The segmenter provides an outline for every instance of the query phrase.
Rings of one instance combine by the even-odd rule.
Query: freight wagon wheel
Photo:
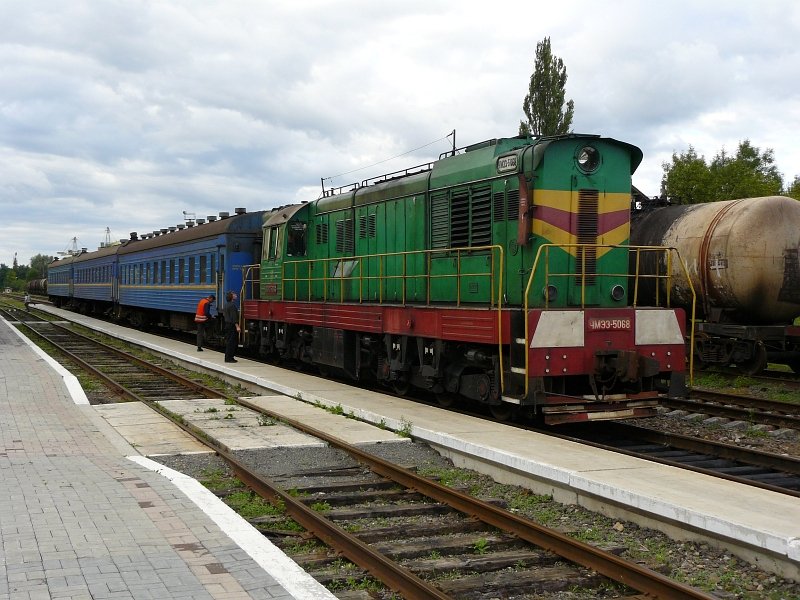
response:
[[[749,360],[741,362],[743,363],[737,365],[742,373],[749,376],[757,375],[765,369],[767,365],[767,354],[765,346],[761,342],[757,342],[754,348],[754,356]]]

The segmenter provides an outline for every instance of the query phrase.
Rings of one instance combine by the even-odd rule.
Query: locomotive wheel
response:
[[[754,352],[754,357],[737,365],[743,374],[750,376],[757,375],[765,369],[767,365],[767,354],[763,343],[759,342],[755,345]]]
[[[490,405],[490,411],[493,417],[499,421],[508,421],[514,416],[515,410],[514,406],[506,402],[502,402],[497,405]]]

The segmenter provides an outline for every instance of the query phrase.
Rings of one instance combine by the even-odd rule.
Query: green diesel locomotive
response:
[[[684,313],[676,309],[637,305],[637,273],[629,273],[629,254],[670,253],[666,248],[629,247],[631,175],[643,157],[636,146],[597,136],[573,134],[555,137],[494,139],[448,153],[435,162],[325,192],[315,201],[271,211],[264,225],[262,261],[249,269],[243,291],[243,342],[263,355],[275,355],[343,373],[355,379],[373,379],[403,395],[412,387],[432,392],[446,406],[468,401],[486,404],[499,419],[519,413],[540,416],[546,423],[646,416],[654,414],[659,386],[665,383],[677,394],[685,384]]]

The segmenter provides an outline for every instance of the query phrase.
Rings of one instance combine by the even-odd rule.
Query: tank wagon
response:
[[[245,209],[236,209],[235,216],[223,211],[218,218],[214,216],[145,234],[131,233],[130,239],[89,252],[83,252],[51,263],[48,270],[49,297],[58,306],[66,306],[88,314],[102,314],[142,327],[159,324],[183,331],[195,330],[193,318],[199,299],[213,293],[220,300],[227,289],[240,289],[242,285],[242,266],[250,264],[260,257],[262,228],[266,211],[247,213]],[[221,335],[221,324],[208,329],[209,340]]]
[[[673,394],[683,394],[685,383],[684,310],[638,303],[628,273],[631,175],[643,158],[635,146],[599,136],[571,135],[557,137],[495,139],[444,155],[436,162],[326,192],[315,201],[277,210],[265,221],[261,262],[248,271],[243,292],[243,342],[264,356],[280,356],[360,379],[376,380],[402,394],[413,387],[432,392],[444,406],[470,401],[487,405],[499,419],[519,413],[539,416],[548,423],[654,415],[660,382],[669,385]],[[645,248],[638,251],[670,254],[666,248]]]
[[[670,289],[652,287],[642,289],[651,299],[655,292],[669,293],[676,304],[686,306],[692,304],[688,291],[692,286],[697,292],[697,313],[702,319],[697,321],[694,342],[694,355],[703,365],[734,365],[746,374],[757,374],[770,362],[788,364],[795,372],[800,373],[800,326],[793,325],[793,320],[800,316],[800,202],[791,198],[772,196],[691,205],[671,206],[646,210],[634,216],[631,238],[635,244],[656,244],[676,247],[688,263],[688,272],[684,274],[674,265]],[[641,265],[651,273],[666,271],[666,265],[649,257],[650,263]]]
[[[32,295],[38,295],[40,296],[47,295],[47,278],[40,278],[38,279],[34,279],[29,281],[26,286],[26,290]]]

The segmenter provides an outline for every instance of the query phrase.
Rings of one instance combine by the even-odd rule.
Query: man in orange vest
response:
[[[204,340],[206,326],[211,318],[211,306],[215,301],[215,295],[212,294],[207,297],[201,299],[198,304],[195,317],[195,322],[197,326],[197,352],[203,351],[202,345]]]

